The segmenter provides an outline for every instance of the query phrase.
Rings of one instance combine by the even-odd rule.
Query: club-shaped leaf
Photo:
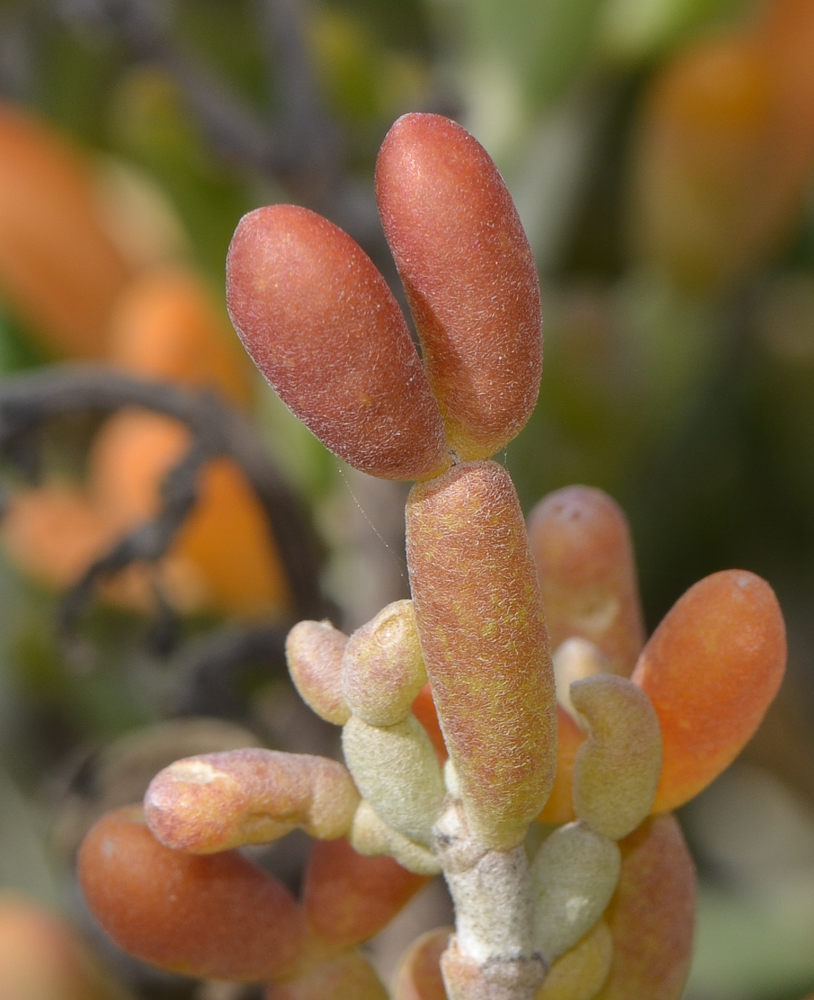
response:
[[[783,617],[775,595],[767,583],[748,571],[730,570],[708,576],[689,589],[672,608],[648,642],[632,678],[650,698],[658,716],[663,740],[663,765],[653,811],[660,812],[675,808],[697,794],[731,763],[755,731],[781,683],[786,663],[786,644]]]
[[[415,479],[438,474],[449,464],[441,417],[403,316],[383,277],[352,238],[321,216],[298,206],[274,205],[249,212],[237,226],[227,257],[227,297],[231,319],[252,359],[286,404],[329,449],[362,471],[387,479]]]
[[[377,160],[376,189],[384,229],[402,279],[421,342],[430,382],[438,400],[451,446],[462,460],[489,458],[522,429],[537,399],[542,363],[541,315],[538,279],[532,253],[508,190],[489,155],[469,133],[447,118],[430,114],[407,114],[397,121],[384,140]]]

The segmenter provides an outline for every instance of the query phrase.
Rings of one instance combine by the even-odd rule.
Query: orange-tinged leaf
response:
[[[409,947],[400,960],[393,984],[393,1000],[448,1000],[440,969],[440,959],[448,944],[450,937],[454,932],[454,927],[441,927],[425,933],[416,939]]]
[[[96,506],[84,490],[59,483],[19,490],[12,497],[3,518],[2,535],[4,549],[20,570],[42,585],[59,590],[66,589],[79,581],[91,563],[109,551],[120,535],[118,528]],[[115,605],[139,611],[148,611],[154,607],[155,597],[150,571],[144,564],[134,563],[101,584],[100,592],[102,599]],[[172,569],[167,565],[167,577],[172,577]]]
[[[365,941],[384,927],[428,881],[428,877],[412,874],[388,857],[369,857],[358,854],[343,837],[332,841],[317,841],[313,843],[305,875],[303,905],[311,926],[326,947],[339,951]]]
[[[698,793],[731,763],[755,731],[781,683],[786,663],[786,643],[783,616],[772,589],[760,578],[742,569],[716,573],[698,582],[679,599],[656,630],[642,654],[632,678],[651,699],[659,719],[663,745],[662,772],[653,809],[656,813],[674,809]]]
[[[131,285],[118,301],[111,322],[108,356],[112,363],[143,378],[201,387],[213,387],[233,403],[245,408],[250,404],[252,395],[251,368],[229,324],[224,310],[219,310],[202,280],[192,273],[178,269],[163,269],[149,272]]]
[[[709,292],[727,287],[769,258],[791,235],[803,209],[814,157],[814,124],[811,111],[814,92],[814,23],[804,3],[768,4],[768,30],[738,31],[699,41],[681,50],[653,79],[641,123],[634,163],[634,202],[630,213],[639,254],[667,271],[679,283]]]
[[[3,517],[2,530],[5,550],[19,567],[38,582],[61,589],[75,584],[91,562],[100,556],[115,537],[111,525],[102,518],[81,489],[62,485],[19,490],[14,494]]]
[[[190,433],[182,424],[159,414],[126,407],[105,422],[95,437],[88,457],[89,477],[88,490],[92,500],[103,516],[121,531],[129,530],[136,525],[157,515],[160,508],[159,485],[165,474],[180,461],[191,442]]]
[[[440,762],[444,763],[448,757],[448,753],[437,717],[430,684],[428,681],[421,689],[413,702],[411,711],[421,723],[429,736]]]
[[[196,566],[204,585],[203,604],[217,613],[248,619],[283,617],[288,613],[292,600],[289,585],[267,517],[243,470],[228,457],[212,459],[201,472],[199,502],[179,531],[170,553]]]
[[[415,479],[439,474],[449,463],[441,418],[402,313],[381,274],[351,237],[319,215],[297,206],[276,205],[252,211],[242,219],[232,240],[227,261],[227,294],[231,318],[250,356],[286,404],[329,449],[363,472],[389,479]]]
[[[571,486],[551,494],[538,503],[528,518],[530,545],[537,565],[544,607],[553,651],[570,638],[581,637],[595,644],[606,657],[611,671],[624,676],[630,676],[644,643],[644,630],[632,544],[626,516],[612,498],[598,489],[582,486]]]
[[[105,354],[108,320],[115,301],[131,276],[128,266],[105,232],[100,204],[95,193],[91,165],[56,132],[9,102],[0,103],[0,288],[5,299],[30,323],[42,347],[51,355],[70,358],[100,358]]]
[[[558,825],[573,821],[576,816],[574,809],[572,780],[574,764],[577,752],[586,739],[586,735],[563,707],[558,705],[557,719],[558,723],[556,776],[548,801],[537,818],[540,822]]]
[[[695,912],[695,870],[679,826],[674,817],[668,814],[650,819],[620,843],[622,854],[622,870],[619,887],[605,914],[613,939],[613,957],[608,978],[594,1000],[677,1000],[682,995],[691,959]]]
[[[520,432],[536,402],[542,365],[540,295],[535,263],[512,199],[494,163],[476,139],[451,120],[434,114],[407,114],[394,123],[382,145],[376,167],[377,198],[385,232],[402,279],[421,342],[430,381],[440,405],[450,443],[461,460],[489,458]]]
[[[241,981],[269,980],[294,972],[308,941],[308,927],[298,903],[281,883],[234,850],[210,856],[195,856],[168,849],[157,841],[146,826],[139,807],[125,807],[102,818],[87,834],[78,855],[79,877],[88,904],[104,930],[126,951],[159,967],[204,978]]]
[[[519,505],[509,474],[493,461],[461,464],[440,478],[414,487],[407,504],[407,550],[416,620],[439,721],[456,770],[471,827],[483,844],[503,851],[517,845],[547,799],[554,777],[556,749],[556,696],[539,588]]]
[[[122,998],[121,988],[108,981],[77,934],[57,915],[30,901],[10,893],[1,893],[0,898],[0,996],[5,1000],[114,1000]]]

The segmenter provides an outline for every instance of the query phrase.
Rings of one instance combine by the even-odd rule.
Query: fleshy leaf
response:
[[[528,824],[543,807],[554,779],[556,744],[556,696],[539,588],[517,497],[507,471],[495,462],[461,464],[440,478],[414,487],[407,504],[407,550],[416,620],[439,721],[456,770],[472,830],[484,845],[505,851],[522,842]]]
[[[344,835],[350,828],[359,800],[359,795],[346,769],[338,762],[321,757],[250,748],[183,759],[160,772],[152,781],[145,796],[145,813],[150,830],[166,846],[191,853],[206,854],[250,844],[270,842],[299,827],[314,837],[330,839]]]
[[[426,846],[430,845],[432,827],[440,811],[445,792],[441,769],[429,738],[420,723],[411,715],[401,723],[386,727],[372,726],[353,716],[343,729],[342,738],[343,752],[349,769],[362,795],[385,822],[407,837]]]
[[[598,921],[616,889],[620,871],[620,852],[615,842],[596,832],[582,822],[564,825],[551,834],[538,851],[531,866],[535,943],[549,964],[574,946]]]
[[[451,446],[462,460],[489,458],[515,436],[525,424],[536,402],[542,365],[541,310],[536,265],[512,199],[490,156],[470,134],[448,118],[430,114],[407,114],[393,125],[381,146],[376,169],[377,197],[385,233],[400,273],[422,345],[424,361],[442,413]]]
[[[448,1000],[440,969],[440,959],[448,944],[449,939],[455,929],[451,927],[441,927],[423,934],[414,941],[401,958],[394,980],[393,991],[394,1000]]]
[[[427,679],[411,600],[401,600],[387,606],[369,622],[352,634],[344,651],[342,670],[342,688],[346,701],[354,715],[373,726],[390,726],[404,721],[410,713],[412,703]]]
[[[168,970],[204,978],[240,981],[270,980],[293,972],[307,945],[309,930],[302,911],[288,889],[235,850],[203,857],[171,850],[157,841],[144,823],[140,807],[125,807],[103,817],[85,836],[78,858],[79,877],[87,902],[102,927],[119,946],[140,959]]]
[[[344,837],[334,841],[317,841],[313,843],[304,879],[303,904],[309,922],[323,944],[338,952],[368,939],[384,927],[429,880],[425,877],[408,872],[390,857],[366,857],[356,852]]]
[[[607,659],[611,672],[629,677],[644,644],[644,630],[633,551],[628,524],[624,514],[612,498],[598,489],[581,486],[572,486],[552,493],[537,504],[529,516],[528,526],[531,548],[538,567],[544,606],[553,650],[572,637],[581,637],[595,644]]]
[[[388,993],[369,961],[357,950],[344,952],[329,960],[316,964],[299,977],[282,983],[269,985],[265,993],[264,1000],[340,1000],[388,1000]]]
[[[562,706],[558,704],[557,767],[555,780],[549,797],[544,808],[537,818],[541,823],[558,824],[570,822],[576,818],[573,801],[573,770],[577,753],[587,737],[574,720]]]
[[[609,977],[594,1000],[677,1000],[682,995],[691,962],[695,909],[695,869],[678,823],[671,814],[650,819],[619,844],[623,855],[619,887],[605,915],[613,937],[613,955]]]
[[[227,297],[231,319],[252,359],[289,408],[332,451],[361,471],[387,479],[414,479],[439,474],[449,463],[441,418],[403,316],[383,277],[355,241],[332,223],[307,209],[289,205],[274,205],[249,212],[237,226],[227,257]]]
[[[652,808],[661,771],[662,751],[658,717],[647,695],[630,680],[609,674],[600,674],[571,684],[573,706],[587,719],[590,729],[588,740],[577,751],[573,775],[573,794],[576,814],[594,829],[613,840],[617,840],[631,832],[648,816]]]
[[[607,979],[613,955],[613,939],[607,924],[601,919],[574,947],[553,962],[542,985],[535,994],[534,1000],[592,1000]]]
[[[439,760],[442,765],[448,758],[448,753],[440,726],[432,695],[431,685],[427,682],[418,693],[412,705],[412,712],[421,723],[430,738]]]
[[[642,654],[632,678],[651,699],[659,719],[663,744],[663,765],[653,811],[669,811],[696,795],[730,764],[756,730],[781,683],[786,663],[785,629],[782,614],[773,591],[763,579],[741,569],[716,573],[698,582],[679,599],[656,630]]]
[[[407,837],[381,819],[369,803],[363,800],[357,809],[349,836],[350,844],[361,854],[372,856],[389,855],[409,871],[422,875],[440,875],[441,867],[435,855],[426,847]]]
[[[320,717],[336,725],[344,725],[350,716],[350,711],[342,692],[341,667],[343,653],[348,640],[347,636],[327,621],[320,622],[304,620],[297,623],[290,631],[286,640],[286,654],[290,676],[301,697]]]

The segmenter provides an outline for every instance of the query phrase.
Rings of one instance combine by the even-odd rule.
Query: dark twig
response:
[[[341,134],[338,126],[328,115],[321,99],[305,38],[306,0],[257,0],[259,19],[265,30],[271,89],[276,99],[278,132],[285,137],[293,159],[292,168],[286,180],[288,186],[313,205],[323,201],[328,193],[341,185],[344,160]]]
[[[59,624],[61,631],[66,634],[72,631],[80,615],[89,602],[97,583],[103,578],[114,574],[136,561],[156,562],[167,553],[176,534],[192,511],[197,499],[197,482],[199,473],[208,460],[215,456],[211,443],[199,438],[192,445],[182,460],[166,476],[161,487],[162,507],[155,519],[139,526],[116,544],[113,549],[92,563],[83,576],[71,589],[62,601]]]
[[[240,628],[230,627],[186,648],[181,655],[177,671],[180,682],[172,715],[212,715],[223,717],[243,718],[245,714],[245,697],[241,697],[242,682],[248,674],[261,667],[265,676],[272,677],[285,673],[285,645],[286,629],[270,627]]]
[[[218,153],[227,162],[274,175],[290,170],[292,157],[280,140],[248,105],[220,78],[180,51],[168,36],[165,25],[156,10],[156,5],[142,0],[59,0],[57,7],[61,19],[73,28],[88,24],[116,36],[126,47],[134,60],[161,66],[179,85],[191,112]]]
[[[350,233],[382,269],[395,288],[398,284],[369,186],[361,186],[346,172],[342,132],[321,103],[304,37],[302,0],[257,0],[268,50],[270,74],[279,109],[272,125],[215,73],[203,65],[200,59],[180,51],[152,3],[141,0],[54,0],[64,23],[77,29],[88,23],[109,32],[121,41],[134,60],[160,66],[177,82],[191,113],[222,160],[274,180],[284,186],[296,200],[325,215]]]
[[[207,458],[218,454],[230,457],[240,466],[266,512],[293,596],[297,617],[322,617],[326,605],[320,593],[315,548],[297,502],[275,468],[250,423],[209,390],[193,392],[165,383],[146,382],[103,366],[64,365],[15,377],[0,384],[0,455],[10,457],[17,446],[46,421],[79,411],[111,411],[132,405],[178,419],[191,430],[195,444],[182,462],[171,471],[165,483],[164,508],[157,521],[139,528],[105,558],[106,565],[93,572],[93,578],[124,565],[138,552],[138,558],[145,558],[145,552],[158,553],[184,518],[182,514],[194,501],[194,473]]]

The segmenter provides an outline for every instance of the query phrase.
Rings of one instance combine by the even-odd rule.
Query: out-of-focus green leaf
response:
[[[229,170],[218,157],[189,115],[178,88],[166,74],[155,68],[137,68],[124,75],[111,95],[110,108],[110,127],[112,139],[123,155],[134,160],[164,187],[178,211],[196,249],[198,259],[222,288],[226,251],[238,219],[256,204],[241,182],[240,175]],[[268,201],[281,200],[282,195],[268,197]]]
[[[613,288],[587,282],[564,293],[543,294],[547,304],[545,328],[545,371],[538,405],[526,429],[508,450],[508,463],[525,507],[529,507],[544,493],[576,481],[596,485],[618,496],[624,494],[647,453],[665,446],[693,416],[717,369],[722,345],[722,329],[715,311],[708,303],[682,295],[656,275],[629,274]],[[543,463],[534,456],[545,455]]]
[[[475,52],[502,62],[516,74],[533,107],[542,107],[561,93],[592,52],[598,29],[598,14],[605,0],[461,0],[461,5],[469,19],[471,43]]]
[[[457,0],[454,7],[444,10],[442,0],[435,0],[448,22],[451,9],[457,15],[458,64],[467,108],[467,122],[502,167],[510,162],[518,146],[522,147],[528,128],[542,110],[550,106],[588,66],[594,53],[598,32],[598,15],[605,0]]]
[[[0,887],[20,891],[45,903],[56,904],[60,903],[60,893],[46,853],[44,827],[31,805],[25,800],[10,779],[0,763]]]
[[[772,893],[764,898],[745,897],[702,886],[700,891],[695,953],[686,1000],[775,1000],[780,996],[801,996],[814,982],[814,872],[805,877],[799,875],[790,883],[777,885]]]
[[[719,16],[745,7],[744,0],[607,0],[600,19],[602,51],[612,59],[628,62],[638,62],[671,45],[682,37]]]
[[[334,112],[354,124],[364,123],[386,129],[398,114],[426,104],[430,79],[430,68],[420,54],[405,49],[397,50],[385,48],[366,22],[346,11],[329,6],[315,8],[309,24],[309,37],[314,64],[326,103]]]

